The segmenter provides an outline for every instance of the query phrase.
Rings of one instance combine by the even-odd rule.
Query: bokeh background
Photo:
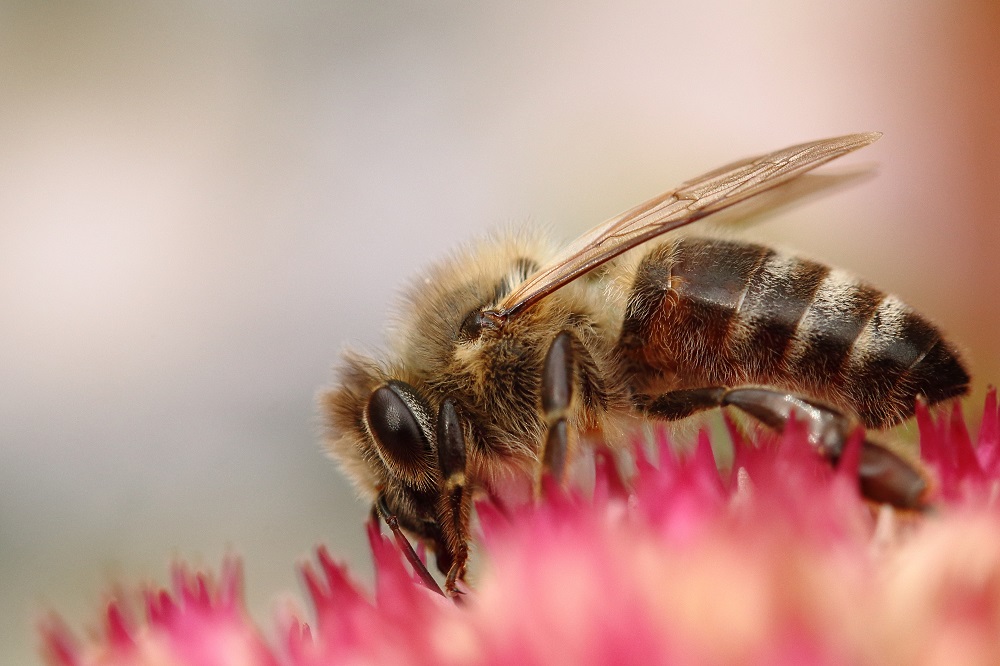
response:
[[[283,595],[298,594],[294,563],[322,541],[367,577],[362,505],[319,449],[315,396],[344,345],[378,346],[392,297],[413,272],[451,247],[501,224],[535,219],[567,237],[684,179],[733,159],[801,141],[855,131],[882,130],[885,138],[840,166],[876,165],[876,177],[778,214],[749,232],[860,273],[928,314],[966,348],[977,377],[977,395],[1000,376],[1000,166],[1000,5],[982,2],[554,2],[513,7],[495,2],[49,2],[1,0],[0,9],[0,655],[7,664],[35,661],[34,619],[45,608],[57,608],[76,628],[95,621],[104,591],[115,582],[164,581],[174,555],[214,568],[228,548],[244,556],[251,609],[264,624]]]

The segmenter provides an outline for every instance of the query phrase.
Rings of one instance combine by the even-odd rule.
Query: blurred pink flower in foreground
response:
[[[288,610],[278,619],[279,631],[260,633],[242,608],[240,564],[227,560],[217,581],[176,568],[171,591],[147,592],[143,619],[124,601],[109,604],[103,629],[80,641],[57,618],[46,619],[42,632],[47,661],[60,665],[146,664],[311,665],[339,663],[494,664],[676,663],[681,664],[1000,664],[1000,516],[995,499],[1000,477],[1000,431],[995,390],[990,392],[978,440],[973,444],[958,408],[935,419],[923,408],[917,411],[923,458],[937,477],[937,512],[927,517],[906,516],[863,503],[856,490],[857,439],[836,471],[819,458],[796,427],[774,441],[736,447],[733,473],[719,475],[705,433],[689,456],[677,456],[662,436],[655,465],[639,451],[636,475],[626,490],[600,455],[593,494],[550,492],[539,505],[504,511],[492,505],[479,506],[481,574],[458,605],[419,584],[392,541],[369,527],[377,580],[373,594],[366,593],[320,547],[316,565],[304,565],[302,573],[316,615],[308,624]]]

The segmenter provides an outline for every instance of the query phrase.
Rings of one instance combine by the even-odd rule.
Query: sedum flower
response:
[[[547,486],[541,503],[520,507],[478,506],[480,571],[470,592],[456,604],[422,585],[393,541],[368,525],[376,572],[374,590],[363,590],[323,547],[301,573],[313,613],[308,620],[288,609],[279,616],[276,630],[260,632],[242,607],[240,565],[227,559],[217,580],[176,567],[170,590],[146,593],[141,621],[121,600],[109,603],[102,631],[80,640],[55,618],[43,626],[44,650],[50,664],[81,666],[112,664],[300,665],[380,663],[449,664],[594,664],[621,663],[734,664],[1000,664],[1000,516],[995,499],[1000,470],[1000,422],[995,391],[990,391],[978,436],[973,442],[959,408],[936,417],[921,405],[917,413],[922,457],[936,480],[936,510],[927,516],[906,515],[867,504],[858,496],[856,471],[862,440],[853,438],[835,470],[816,454],[799,428],[736,447],[732,471],[718,472],[707,433],[700,434],[690,454],[680,454],[661,433],[652,456],[637,447],[634,477],[623,486],[607,456],[597,455],[594,487],[586,492]]]

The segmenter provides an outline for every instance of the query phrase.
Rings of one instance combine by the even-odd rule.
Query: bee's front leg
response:
[[[441,476],[441,493],[438,502],[439,523],[451,560],[444,589],[450,597],[459,594],[458,582],[464,579],[468,557],[468,529],[470,509],[470,495],[466,486],[466,444],[463,430],[453,401],[449,398],[442,403],[437,419],[437,445],[438,459]]]
[[[792,418],[805,425],[808,439],[826,457],[834,463],[840,459],[849,436],[859,426],[853,419],[830,407],[781,390],[753,387],[730,389],[723,386],[672,391],[655,397],[635,396],[634,401],[637,408],[656,419],[676,420],[713,407],[735,407],[781,433]],[[891,504],[900,508],[922,510],[928,508],[927,498],[929,487],[928,479],[919,468],[882,445],[866,438],[863,442],[858,473],[862,494],[871,501]]]
[[[547,430],[542,456],[542,472],[549,472],[558,483],[562,480],[564,474],[568,447],[568,419],[573,389],[572,385],[574,373],[573,338],[569,332],[563,331],[556,336],[547,353],[544,361],[541,384],[541,407]]]

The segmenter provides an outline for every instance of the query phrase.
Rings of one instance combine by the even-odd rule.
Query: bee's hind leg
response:
[[[573,390],[572,385],[574,373],[573,338],[569,332],[563,331],[556,336],[547,352],[544,362],[541,385],[541,407],[547,430],[542,455],[542,471],[550,474],[558,483],[564,476],[568,445],[568,419]]]
[[[778,432],[782,432],[792,418],[805,425],[808,439],[832,463],[839,461],[848,438],[858,426],[852,419],[835,409],[787,392],[768,388],[745,388],[708,387],[673,391],[655,397],[636,396],[635,405],[650,417],[668,420],[676,420],[713,407],[733,406]],[[863,443],[859,468],[859,477],[862,494],[873,502],[888,503],[900,508],[922,510],[928,507],[929,481],[918,467],[881,445],[866,438]]]
[[[678,420],[708,409],[723,406],[723,400],[730,389],[723,387],[707,387],[695,389],[687,389],[671,391],[657,396],[637,395],[633,397],[633,402],[638,409],[650,417],[669,421]]]

